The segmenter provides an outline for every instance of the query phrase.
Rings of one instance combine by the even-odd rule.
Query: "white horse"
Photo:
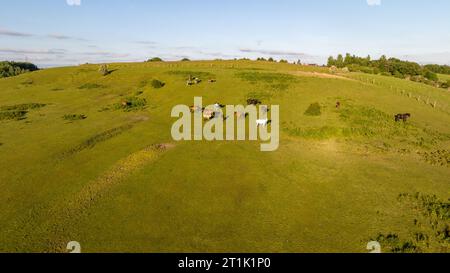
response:
[[[256,122],[257,126],[261,126],[265,127],[269,124],[269,120],[267,119],[258,119],[260,120],[256,120]]]

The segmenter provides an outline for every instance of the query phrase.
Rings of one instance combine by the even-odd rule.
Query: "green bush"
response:
[[[314,103],[309,106],[309,107],[305,112],[304,114],[308,116],[320,116],[321,114],[321,107],[319,103]]]
[[[18,110],[14,110],[16,111],[12,111],[0,112],[0,120],[20,120],[25,119],[26,115],[28,112],[29,111]]]
[[[142,110],[146,108],[147,103],[145,99],[137,97],[127,97],[127,98],[119,103],[115,104],[114,107],[117,110],[123,110],[126,112],[134,111],[138,110]]]
[[[393,76],[397,78],[404,79],[405,77],[405,75],[404,75],[398,71],[394,71]]]
[[[162,62],[164,61],[160,58],[158,57],[154,57],[150,59],[146,62]]]
[[[426,72],[425,70],[424,77],[432,81],[438,81],[438,77],[436,73],[430,72],[432,71],[427,70]]]
[[[154,79],[151,82],[151,86],[156,89],[157,89],[161,88],[165,86],[165,83],[161,81]]]

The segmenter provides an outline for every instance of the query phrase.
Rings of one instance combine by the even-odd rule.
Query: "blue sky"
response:
[[[224,59],[245,57],[254,58],[261,56],[287,59],[292,61],[300,59],[304,62],[323,63],[329,55],[348,52],[378,57],[382,54],[420,62],[450,64],[450,1],[445,0],[240,0],[40,0],[3,0],[0,9],[0,60],[27,60],[42,66],[51,66],[120,61],[142,61],[153,56],[159,56],[167,60],[175,60],[185,57],[193,59]]]

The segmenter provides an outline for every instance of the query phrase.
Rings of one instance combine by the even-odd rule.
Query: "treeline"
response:
[[[433,64],[429,65],[425,65],[425,68],[435,73],[441,74],[445,74],[450,75],[450,66],[446,65],[440,65]]]
[[[24,73],[38,70],[37,66],[31,63],[25,62],[13,62],[4,61],[0,62],[0,78],[16,76]]]
[[[387,76],[393,76],[399,78],[406,79],[448,89],[450,85],[449,81],[445,82],[439,81],[437,73],[447,74],[449,66],[431,65],[422,66],[414,62],[405,61],[395,58],[388,58],[383,55],[377,60],[372,60],[370,56],[364,57],[359,57],[348,53],[344,56],[340,54],[335,58],[331,56],[328,59],[328,67],[346,68],[351,72],[360,72],[372,74],[381,74]]]
[[[272,62],[276,62],[278,61],[273,58],[271,57],[267,59],[266,59],[262,57],[259,57],[255,60],[258,61],[265,61]],[[282,63],[288,63],[288,61],[284,59],[280,59],[279,62]]]

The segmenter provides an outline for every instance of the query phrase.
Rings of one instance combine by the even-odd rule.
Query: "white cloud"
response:
[[[23,37],[29,37],[34,35],[32,34],[26,33],[13,31],[5,29],[0,28],[0,35],[8,36]]]
[[[67,4],[70,6],[80,6],[81,4],[81,0],[66,0]]]
[[[381,0],[366,0],[368,5],[371,6],[380,6],[381,4]]]

